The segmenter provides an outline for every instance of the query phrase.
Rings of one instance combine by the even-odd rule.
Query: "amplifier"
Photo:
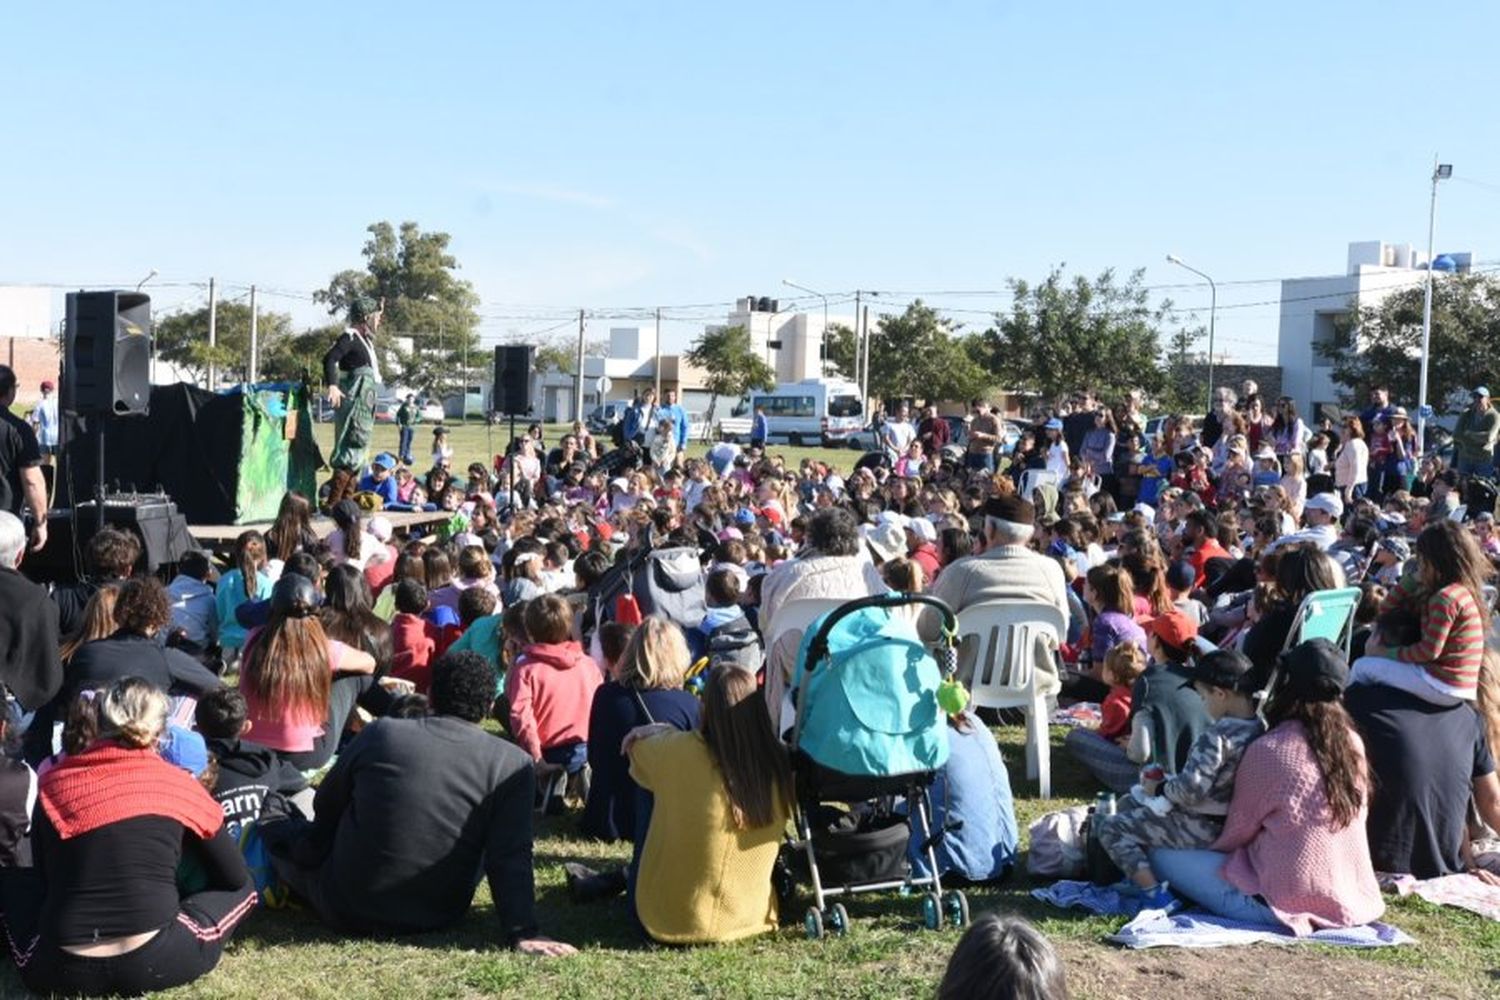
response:
[[[189,532],[186,520],[178,511],[175,502],[163,494],[115,494],[106,495],[103,509],[104,523],[136,534],[142,542],[142,560],[137,570],[155,573],[178,562],[185,553],[197,547]],[[48,514],[48,542],[41,552],[27,553],[21,569],[27,576],[43,582],[71,582],[83,568],[81,564],[83,550],[99,526],[98,503],[92,501],[76,505],[72,510],[54,510]]]

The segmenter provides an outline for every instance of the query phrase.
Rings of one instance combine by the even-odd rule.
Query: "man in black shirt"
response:
[[[364,294],[356,294],[349,303],[348,315],[349,325],[325,354],[323,360],[323,375],[329,402],[336,408],[334,447],[329,463],[334,471],[325,505],[330,510],[341,500],[354,494],[364,465],[366,449],[373,433],[375,397],[381,378],[374,343],[384,306]]]
[[[31,550],[36,551],[45,546],[47,535],[47,492],[41,468],[42,456],[35,432],[27,421],[11,412],[17,394],[17,378],[10,366],[0,365],[0,508],[21,517],[24,509],[29,509],[32,516],[30,531]]]
[[[535,782],[531,760],[521,749],[479,728],[494,698],[493,668],[483,657],[469,651],[446,655],[433,666],[431,693],[434,716],[411,719],[383,718],[369,725],[345,748],[317,791],[312,826],[281,816],[265,816],[260,825],[279,875],[330,924],[349,933],[380,935],[430,931],[453,925],[469,911],[479,871],[487,875],[495,909],[508,945],[530,954],[563,955],[575,949],[538,934],[534,911],[532,814]]]

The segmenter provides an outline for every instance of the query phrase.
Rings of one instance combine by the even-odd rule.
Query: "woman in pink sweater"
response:
[[[1285,928],[1300,936],[1321,928],[1359,926],[1378,918],[1384,911],[1369,852],[1365,829],[1369,783],[1363,745],[1339,700],[1349,672],[1339,649],[1324,639],[1302,643],[1282,659],[1265,715],[1271,730],[1248,747],[1237,772],[1226,824],[1213,850],[1161,850],[1150,853],[1152,868],[1173,890],[1221,916],[1243,922]]]

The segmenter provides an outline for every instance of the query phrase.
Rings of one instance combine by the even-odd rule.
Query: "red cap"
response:
[[[40,389],[50,391],[55,389],[55,386],[53,382],[49,380],[44,380],[41,384]]]
[[[1153,635],[1167,645],[1177,649],[1185,648],[1198,634],[1198,628],[1195,622],[1182,612],[1175,609],[1141,622],[1142,626],[1149,635]]]

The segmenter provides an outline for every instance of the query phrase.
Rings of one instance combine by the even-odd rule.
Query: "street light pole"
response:
[[[1438,181],[1452,177],[1452,164],[1438,164],[1434,156],[1434,168],[1431,179],[1431,189],[1429,215],[1429,234],[1425,282],[1416,433],[1418,445],[1425,450],[1425,428],[1428,412],[1428,376],[1433,286],[1433,271],[1435,228],[1435,215]]]
[[[1167,261],[1183,268],[1201,277],[1209,283],[1211,290],[1211,296],[1207,372],[1207,403],[1206,412],[1213,408],[1215,323],[1216,317],[1216,283],[1209,275],[1187,264],[1175,254],[1167,254]]]
[[[789,287],[809,293],[821,299],[823,306],[823,318],[824,322],[820,341],[820,345],[826,345],[828,326],[828,296],[822,293],[784,278],[782,284]],[[821,378],[824,374],[823,362],[826,355],[826,350],[820,349],[819,356],[819,368],[818,373]]]

